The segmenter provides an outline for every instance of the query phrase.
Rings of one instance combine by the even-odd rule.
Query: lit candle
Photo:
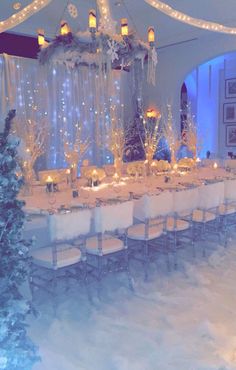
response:
[[[96,169],[95,168],[92,172],[92,186],[97,186],[98,184],[98,173]]]
[[[113,175],[113,179],[117,182],[119,181],[119,176],[117,172]]]
[[[217,169],[218,168],[218,164],[215,162],[213,166],[214,169]]]
[[[52,177],[49,175],[46,180],[46,183],[52,183],[53,181]]]
[[[173,166],[173,169],[176,171],[178,168],[178,164],[176,162]]]
[[[46,180],[46,191],[50,193],[53,192],[53,180],[51,176],[49,175]]]

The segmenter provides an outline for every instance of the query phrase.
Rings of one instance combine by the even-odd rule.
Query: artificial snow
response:
[[[70,290],[65,294],[59,294],[56,315],[53,310],[50,296],[42,293],[37,298],[38,318],[31,317],[29,333],[38,346],[42,361],[34,366],[34,370],[230,370],[236,370],[236,233],[227,249],[210,243],[207,249],[207,257],[202,258],[202,247],[198,246],[196,259],[192,258],[191,251],[180,251],[178,270],[167,271],[164,257],[160,256],[157,262],[150,265],[150,274],[148,282],[144,282],[142,266],[131,262],[131,269],[135,282],[135,293],[129,292],[127,278],[122,274],[107,276],[103,281],[100,301],[96,294],[96,287],[90,286],[90,290],[93,296],[93,304],[88,300],[85,289],[72,281]]]

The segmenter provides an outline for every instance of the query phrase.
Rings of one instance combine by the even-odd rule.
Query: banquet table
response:
[[[85,208],[89,208],[94,209],[98,203],[101,207],[126,201],[132,198],[134,203],[134,218],[141,220],[140,216],[140,212],[142,213],[144,195],[155,196],[164,192],[170,192],[183,191],[195,187],[200,187],[210,182],[219,182],[228,179],[236,179],[236,175],[234,173],[227,171],[223,168],[216,169],[203,167],[187,172],[177,173],[167,173],[156,176],[152,176],[136,178],[123,177],[117,182],[110,178],[106,178],[99,186],[93,187],[82,186],[78,180],[78,197],[73,198],[72,194],[73,189],[66,187],[55,193],[47,193],[44,186],[34,186],[33,194],[29,196],[20,195],[20,199],[25,201],[25,211],[28,216],[25,226],[24,237],[29,238],[35,237],[35,246],[40,247],[49,243],[48,221],[48,213],[53,212],[78,212]],[[114,214],[111,206],[111,218]]]

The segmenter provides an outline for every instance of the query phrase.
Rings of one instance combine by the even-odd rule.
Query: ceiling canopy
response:
[[[156,31],[158,47],[162,47],[172,44],[186,41],[190,39],[204,37],[210,31],[197,28],[189,24],[185,24],[177,20],[170,17],[152,6],[159,1],[139,0],[110,0],[111,13],[114,20],[119,24],[119,18],[128,18],[129,28],[135,30],[141,39],[146,40],[147,36],[147,28],[152,25]],[[42,0],[47,6],[35,10],[29,18],[25,17],[26,20],[11,29],[11,32],[33,36],[37,36],[37,28],[43,28],[47,37],[52,40],[59,31],[60,23],[61,19],[66,19],[74,32],[86,30],[88,21],[88,13],[91,8],[97,9],[97,4],[95,0]],[[163,0],[166,4],[190,17],[221,24],[230,27],[236,27],[236,4],[235,0],[227,0],[227,3],[220,0],[200,0],[196,1],[182,0]],[[0,7],[1,11],[0,22],[5,20],[21,11],[32,3],[32,0],[22,0],[18,2],[11,0],[5,2]],[[68,12],[68,4],[72,4],[77,12]],[[218,33],[214,34],[217,38]]]

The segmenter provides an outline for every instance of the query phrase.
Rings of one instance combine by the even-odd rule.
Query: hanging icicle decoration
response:
[[[156,84],[156,67],[158,62],[156,49],[153,47],[154,48],[150,48],[148,52],[148,59],[147,76],[147,81],[148,83],[153,85],[154,87]]]

